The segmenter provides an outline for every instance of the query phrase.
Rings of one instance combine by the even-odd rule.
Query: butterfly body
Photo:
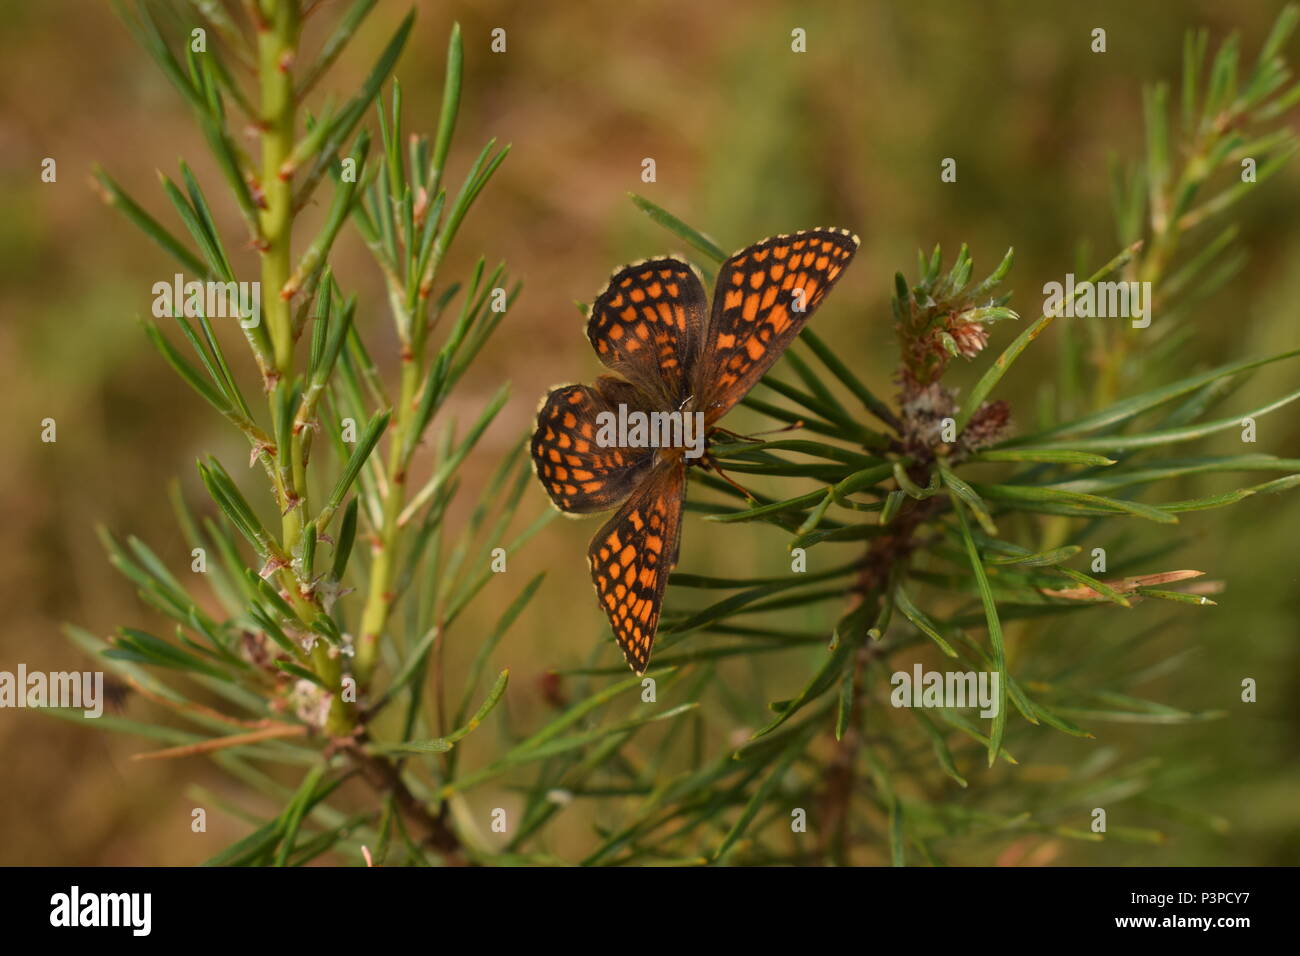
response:
[[[721,266],[710,311],[700,276],[685,260],[670,256],[644,260],[617,270],[591,307],[586,332],[599,360],[613,373],[599,376],[593,386],[567,385],[551,390],[541,404],[530,448],[535,471],[555,506],[568,514],[583,514],[618,509],[590,542],[588,557],[598,598],[631,667],[640,675],[648,667],[667,578],[678,559],[687,468],[711,464],[706,441],[716,422],[750,390],[790,344],[853,257],[859,240],[844,229],[818,229],[766,239],[736,253]]]

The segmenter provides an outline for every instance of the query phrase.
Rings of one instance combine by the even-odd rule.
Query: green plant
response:
[[[378,860],[458,859],[462,847],[447,814],[403,767],[408,754],[447,751],[475,728],[502,697],[509,674],[503,671],[476,706],[486,655],[467,678],[460,704],[450,715],[442,683],[426,696],[425,677],[449,630],[491,576],[485,554],[503,540],[530,472],[521,453],[504,460],[459,532],[446,517],[460,490],[459,468],[507,400],[503,387],[464,433],[439,416],[449,396],[519,294],[501,265],[489,270],[481,258],[466,281],[448,282],[440,268],[462,222],[508,151],[488,142],[457,189],[445,180],[460,101],[462,47],[458,26],[450,34],[440,123],[434,137],[404,137],[400,87],[381,95],[410,34],[415,12],[404,18],[359,89],[340,104],[329,98],[317,115],[305,111],[308,97],[376,4],[358,0],[343,14],[313,61],[300,49],[301,22],[320,5],[292,0],[255,0],[236,15],[221,3],[195,2],[174,12],[188,54],[179,59],[156,13],[146,3],[117,11],[191,108],[243,220],[265,293],[260,314],[241,313],[240,324],[257,366],[266,409],[239,383],[221,319],[188,294],[171,309],[172,333],[147,320],[145,334],[182,379],[243,434],[272,494],[246,493],[227,468],[210,456],[197,469],[216,510],[199,516],[174,486],[172,499],[189,547],[221,607],[211,614],[196,589],[183,585],[143,541],[101,533],[113,564],[138,587],[141,598],[174,625],[174,641],[126,626],[106,643],[80,628],[67,629],[77,645],[103,658],[137,693],[174,712],[195,730],[104,717],[99,727],[144,735],[173,745],[147,758],[210,754],[227,772],[285,804],[282,812],[212,862],[301,864],[341,846],[370,845]],[[192,247],[151,216],[104,172],[96,171],[103,196],[166,250],[194,281],[235,283],[239,236],[222,236],[198,179],[183,161],[180,185],[163,175],[162,186],[188,232]],[[369,311],[341,290],[328,264],[336,238],[349,222],[364,240],[385,280],[398,344],[398,391],[390,396],[363,317]],[[378,795],[374,811],[348,815],[324,802],[351,775],[369,780]],[[314,235],[304,232],[305,214],[327,178],[334,190]],[[504,616],[485,653],[536,590],[533,580]],[[243,121],[255,128],[261,156],[246,154],[235,129]],[[289,788],[263,766],[309,767]],[[373,105],[380,130],[377,156],[362,121]],[[416,457],[424,439],[437,432],[431,466]],[[539,521],[506,546],[512,551],[541,526]],[[184,681],[161,680],[156,669],[183,674]],[[412,492],[412,478],[427,467],[431,475]],[[239,82],[245,72],[256,77],[255,92]]]
[[[852,556],[765,579],[674,573],[652,668],[669,716],[714,692],[724,714],[674,723],[650,761],[608,769],[633,798],[615,823],[604,825],[585,863],[664,861],[750,863],[943,862],[962,844],[1021,834],[1096,842],[1087,814],[1106,795],[1140,796],[1154,820],[1180,818],[1215,827],[1219,819],[1177,803],[1178,770],[1145,759],[1114,767],[1104,750],[1061,779],[986,786],[974,773],[1037,746],[1049,729],[1083,739],[1100,722],[1175,724],[1218,717],[1139,698],[1131,691],[1156,669],[1134,663],[1150,631],[1095,633],[1084,657],[1047,638],[1097,626],[1088,619],[1150,601],[1205,608],[1219,584],[1165,564],[1180,540],[1144,541],[1127,525],[1177,525],[1179,517],[1300,485],[1300,460],[1262,454],[1161,458],[1167,448],[1233,429],[1300,398],[1300,390],[1228,417],[1208,417],[1254,370],[1300,351],[1226,363],[1117,400],[1114,393],[1139,376],[1167,375],[1188,335],[1191,309],[1223,286],[1240,264],[1231,225],[1207,241],[1198,232],[1278,169],[1297,148],[1293,131],[1269,125],[1300,97],[1279,52],[1297,23],[1297,8],[1285,9],[1253,69],[1239,84],[1237,39],[1226,41],[1202,82],[1206,34],[1192,33],[1186,47],[1180,150],[1168,130],[1165,86],[1147,91],[1147,160],[1115,174],[1115,211],[1122,250],[1088,277],[1151,283],[1159,328],[1077,318],[1061,324],[1057,373],[1041,387],[1038,428],[1012,436],[1010,405],[989,398],[1015,362],[1058,318],[1054,311],[1030,323],[994,360],[964,400],[943,380],[955,361],[977,358],[1000,322],[1019,318],[995,291],[1012,266],[1011,252],[979,283],[965,246],[945,272],[941,250],[920,256],[915,280],[897,276],[892,315],[900,350],[896,405],[878,399],[811,327],[762,384],[788,405],[751,395],[742,404],[808,435],[760,442],[714,435],[711,450],[729,472],[815,481],[820,487],[789,498],[758,497],[738,508],[690,499],[688,509],[718,523],[765,522],[786,531],[790,550],[821,556],[842,544]],[[999,698],[987,729],[950,705],[928,710],[890,706],[894,674],[945,657],[960,671],[997,673]],[[717,667],[726,659],[791,653],[811,662],[812,674],[796,696],[766,703],[722,686]],[[1150,503],[1141,498],[1188,474],[1279,471],[1284,476],[1222,494]],[[611,785],[598,774],[618,747],[612,740],[606,752],[538,779],[582,793]],[[717,264],[725,257],[718,243],[642,197],[632,197],[652,218]],[[710,759],[700,749],[709,725],[758,727],[744,743],[721,741]],[[1163,839],[1159,826],[1111,826],[1107,838],[1142,844]],[[1067,563],[1097,547],[1113,556],[1105,573],[1084,573]],[[695,483],[735,499],[743,496],[719,477],[694,468]],[[691,766],[665,778],[670,753],[694,740]],[[678,600],[686,589],[729,594],[686,611]],[[810,838],[790,840],[791,815],[806,813]],[[1248,157],[1259,162],[1253,179],[1224,184]],[[620,674],[617,664],[581,669],[584,675]],[[839,619],[829,635],[807,621]],[[537,801],[533,815],[539,822],[555,811]],[[510,844],[526,846],[541,822]]]
[[[1194,308],[1234,275],[1233,226],[1206,240],[1199,234],[1295,152],[1295,134],[1274,122],[1300,97],[1279,54],[1298,18],[1289,6],[1242,83],[1235,39],[1225,43],[1204,78],[1205,34],[1193,34],[1186,47],[1181,134],[1170,132],[1164,87],[1147,92],[1147,159],[1113,173],[1119,254],[1083,275],[1152,282],[1156,320],[1148,329],[1044,315],[1024,327],[963,398],[951,384],[952,369],[978,356],[1016,314],[998,288],[1012,267],[1011,253],[981,282],[964,247],[945,271],[941,250],[920,257],[915,278],[897,277],[892,311],[899,352],[897,402],[884,402],[813,328],[743,404],[800,432],[768,441],[716,436],[710,448],[730,474],[812,484],[798,495],[747,500],[720,478],[695,468],[688,508],[710,522],[770,524],[809,559],[808,571],[757,578],[675,572],[651,670],[653,701],[605,634],[592,638],[590,664],[555,678],[546,694],[558,713],[531,732],[505,726],[506,746],[470,771],[461,766],[462,742],[503,697],[506,672],[474,707],[490,656],[541,583],[531,579],[480,646],[447,722],[439,721],[445,690],[429,661],[486,578],[487,556],[531,482],[522,451],[503,462],[458,542],[445,547],[447,508],[457,490],[456,472],[501,400],[460,440],[444,429],[430,479],[415,493],[403,492],[411,451],[500,315],[484,311],[501,274],[479,269],[464,288],[429,282],[464,212],[500,160],[486,149],[448,212],[440,181],[457,103],[459,46],[453,33],[442,123],[431,147],[417,145],[408,163],[398,147],[399,94],[381,115],[382,158],[368,165],[365,134],[351,140],[363,187],[350,191],[336,159],[396,59],[391,47],[357,99],[313,122],[294,147],[292,111],[373,3],[361,0],[296,88],[274,75],[294,28],[287,0],[261,0],[270,26],[253,59],[268,77],[255,116],[281,116],[264,135],[263,170],[298,169],[296,190],[250,188],[220,104],[240,98],[217,57],[176,65],[146,13],[140,26],[147,45],[192,101],[254,237],[293,226],[296,192],[332,173],[339,191],[307,270],[292,269],[284,255],[263,262],[264,276],[303,291],[278,313],[279,334],[248,333],[267,388],[270,428],[256,426],[206,320],[179,329],[198,351],[202,371],[151,327],[152,339],[198,392],[248,435],[284,516],[273,534],[218,464],[201,466],[218,513],[200,522],[178,507],[191,541],[221,559],[212,582],[229,616],[211,619],[142,543],[108,541],[115,562],[178,628],[174,642],[124,628],[106,654],[136,688],[195,723],[198,732],[102,717],[99,725],[162,739],[177,753],[205,753],[239,779],[281,800],[284,810],[213,862],[298,864],[334,850],[355,862],[363,845],[384,862],[813,863],[961,861],[962,847],[1020,834],[1095,842],[1085,814],[1108,794],[1144,798],[1152,826],[1113,826],[1105,838],[1144,844],[1160,840],[1160,819],[1197,816],[1176,801],[1178,774],[1161,765],[1096,752],[1061,777],[1032,779],[1007,765],[1056,733],[1087,740],[1103,722],[1174,724],[1216,717],[1141,698],[1135,690],[1156,668],[1134,665],[1150,635],[1114,624],[1142,602],[1189,614],[1213,604],[1214,585],[1171,563],[1180,518],[1300,484],[1300,461],[1261,454],[1169,458],[1165,449],[1231,430],[1300,397],[1296,391],[1252,410],[1212,417],[1254,370],[1300,352],[1239,360],[1191,374],[1172,372]],[[335,230],[350,217],[381,265],[402,344],[394,403],[325,264]],[[955,708],[891,708],[891,675],[914,664],[948,660],[957,669],[998,674],[999,704],[987,727]],[[185,173],[187,194],[169,189],[201,252],[195,256],[103,177],[109,196],[195,274],[225,276],[224,256],[201,195]],[[1046,353],[1054,325],[1056,371],[1039,391],[1036,424],[1012,431],[1012,407],[992,394],[1024,352]],[[488,844],[452,812],[476,788],[503,783],[520,789],[522,805],[501,844]],[[365,706],[336,700],[316,719],[272,716],[288,686],[320,704],[349,662],[328,652],[356,623],[358,639],[350,667]],[[760,681],[730,681],[722,669],[774,656],[809,669],[799,693],[773,702]],[[1192,474],[1257,471],[1284,476],[1213,496],[1167,501],[1153,494]],[[312,408],[336,453],[329,497],[307,494]],[[716,263],[720,245],[647,200],[634,197],[641,210]],[[595,823],[592,844],[577,856],[558,845],[553,824],[575,811]],[[337,789],[354,774],[374,784],[380,804],[347,811]],[[436,321],[460,294],[461,316],[431,358],[422,314]],[[288,677],[271,683],[239,653],[250,638]],[[316,314],[306,370],[294,372],[292,343]],[[366,568],[350,546],[364,525],[380,549]],[[1097,547],[1111,555],[1105,573],[1069,565]],[[336,423],[346,417],[371,423],[349,450]],[[1225,183],[1244,157],[1259,160],[1255,182]],[[184,691],[143,665],[188,671]],[[301,774],[290,788],[262,769],[269,762]],[[1087,653],[1048,638],[1086,630]],[[791,839],[791,812],[808,814],[807,836]],[[96,654],[105,644],[75,627],[72,638]],[[317,637],[310,655],[300,657],[299,633]]]

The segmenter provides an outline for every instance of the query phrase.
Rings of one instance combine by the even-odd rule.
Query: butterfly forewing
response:
[[[555,505],[569,513],[590,513],[608,510],[624,500],[650,468],[653,450],[645,448],[602,447],[597,441],[599,412],[613,411],[611,399],[635,399],[638,393],[628,384],[602,375],[595,389],[582,385],[569,385],[554,389],[547,395],[538,411],[536,428],[529,445],[536,473]]]
[[[630,666],[640,675],[648,667],[668,575],[676,564],[685,486],[685,465],[680,457],[657,464],[619,511],[612,517],[590,542],[588,557],[598,598],[610,621],[613,632]]]
[[[766,239],[735,254],[721,267],[715,291],[711,317],[701,359],[696,368],[693,391],[709,424],[717,421],[757,383],[796,336],[854,256],[859,240],[845,229],[817,229]]]
[[[601,361],[656,400],[660,410],[673,410],[688,395],[704,332],[707,304],[704,290],[692,266],[681,260],[666,256],[626,266],[612,276],[608,285],[593,303],[587,327],[587,336]]]

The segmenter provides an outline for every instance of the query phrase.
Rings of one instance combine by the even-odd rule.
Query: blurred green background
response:
[[[573,302],[589,300],[616,265],[681,246],[630,205],[627,191],[641,192],[734,249],[769,234],[824,224],[848,226],[863,238],[861,253],[814,324],[878,394],[893,395],[894,351],[887,300],[895,270],[912,271],[917,246],[970,244],[979,272],[1016,247],[1012,307],[1036,317],[1043,285],[1070,270],[1080,240],[1102,261],[1116,250],[1107,205],[1106,153],[1141,154],[1141,84],[1178,75],[1184,29],[1209,26],[1213,44],[1238,28],[1250,63],[1280,3],[985,3],[681,2],[533,4],[419,1],[416,28],[399,68],[409,129],[434,128],[448,27],[458,19],[465,34],[466,84],[451,172],[459,177],[488,136],[514,149],[467,222],[446,275],[460,274],[480,251],[525,281],[523,296],[458,393],[463,421],[507,378],[514,397],[477,451],[468,477],[485,474],[524,433],[547,386],[592,378],[597,370]],[[243,234],[186,108],[102,2],[4,2],[0,30],[0,380],[5,402],[0,421],[0,670],[88,668],[59,632],[65,619],[106,635],[118,624],[151,625],[153,617],[106,561],[93,532],[97,522],[144,538],[175,568],[188,562],[164,495],[173,474],[196,502],[195,457],[209,450],[230,463],[247,455],[241,438],[194,398],[148,346],[132,317],[148,313],[151,284],[175,272],[162,253],[95,196],[87,174],[98,161],[161,221],[174,222],[154,176],[186,157],[207,187],[229,236]],[[1125,757],[1188,763],[1182,806],[1227,822],[1224,832],[1173,825],[1165,845],[1053,843],[1036,858],[1057,863],[1274,864],[1300,862],[1299,496],[1292,494],[1185,517],[1179,532],[1193,539],[1166,567],[1204,568],[1227,588],[1208,612],[1142,605],[1125,628],[1160,628],[1149,661],[1189,651],[1184,668],[1142,687],[1145,696],[1192,710],[1225,708],[1226,719],[1183,727],[1103,725],[1095,742],[1053,735],[1017,773],[1044,779],[1112,747]],[[0,711],[0,864],[150,864],[199,862],[247,829],[211,811],[207,834],[190,833],[190,783],[259,806],[205,761],[131,762],[150,742],[84,730],[27,711]],[[524,727],[547,708],[539,680],[548,669],[581,665],[605,641],[604,664],[618,658],[592,597],[583,554],[597,519],[550,524],[449,638],[449,667],[460,666],[501,607],[538,568],[550,571],[540,595],[508,635],[493,663],[511,668],[510,717]],[[1300,168],[1294,163],[1236,210],[1250,259],[1242,274],[1197,313],[1186,369],[1300,346]],[[682,569],[736,575],[781,568],[787,544],[773,527],[709,526],[687,517]],[[335,255],[340,284],[361,294],[359,318],[382,357],[393,343],[378,276],[357,239],[346,234]],[[319,93],[358,83],[408,4],[383,0]],[[1033,425],[1032,398],[1053,368],[1049,333],[1003,382],[1021,425]],[[1255,451],[1295,456],[1300,449],[1300,420],[1291,408],[1262,419]],[[807,660],[738,669],[774,700],[804,683]],[[1224,414],[1293,388],[1298,371],[1288,363],[1261,371]],[[1060,637],[1084,658],[1089,628],[1115,628],[1121,609],[1105,609]],[[1184,482],[1167,500],[1248,484],[1239,475]],[[557,830],[560,852],[590,840],[590,822],[566,817]],[[347,4],[330,0],[307,23],[308,50]],[[1208,453],[1242,451],[1232,430],[1199,447]],[[508,791],[473,792],[476,806],[511,805]],[[1258,679],[1260,703],[1239,703],[1239,680]],[[992,356],[987,352],[955,377],[968,387]],[[128,699],[125,713],[139,720],[155,713],[145,700]],[[939,182],[942,158],[958,160],[958,182]],[[507,53],[488,51],[492,28],[507,29]],[[38,440],[43,418],[58,420],[57,444]],[[1108,30],[1107,53],[1089,51],[1091,29]],[[41,183],[42,158],[57,159],[58,182]],[[531,488],[525,518],[547,507],[540,488]],[[640,182],[642,158],[656,159],[657,183]],[[789,51],[793,28],[807,30],[807,53]],[[994,329],[993,355],[1014,332],[1003,324]],[[726,423],[742,430],[760,421],[746,411]],[[988,843],[965,862],[994,862]]]

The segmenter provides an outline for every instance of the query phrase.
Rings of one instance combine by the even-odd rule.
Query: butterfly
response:
[[[552,388],[540,405],[530,449],[536,475],[557,508],[573,515],[618,509],[592,539],[587,553],[597,597],[630,666],[639,676],[648,668],[667,580],[678,559],[687,466],[711,463],[703,449],[705,433],[750,391],[794,339],[853,258],[860,240],[845,229],[821,228],[764,239],[730,256],[719,271],[710,311],[699,272],[674,255],[640,261],[616,270],[588,313],[586,335],[601,362],[614,374],[601,374],[592,386],[577,384]]]

